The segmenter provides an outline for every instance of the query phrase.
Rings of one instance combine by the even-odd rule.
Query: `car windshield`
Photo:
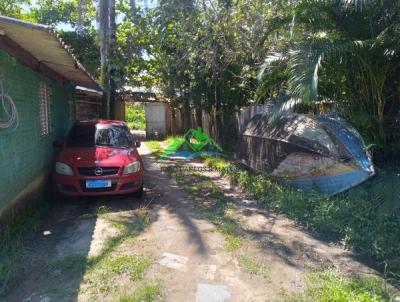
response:
[[[97,146],[120,147],[132,147],[133,143],[131,134],[126,126],[96,124],[98,125],[75,125],[71,130],[67,139],[67,147],[92,147]]]

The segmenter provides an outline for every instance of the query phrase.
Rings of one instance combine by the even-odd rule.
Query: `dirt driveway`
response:
[[[282,293],[300,292],[304,287],[304,274],[316,268],[334,267],[348,272],[373,272],[369,268],[351,258],[351,254],[338,247],[319,241],[295,226],[291,220],[257,209],[253,202],[230,187],[228,183],[213,172],[203,172],[210,181],[210,194],[200,196],[187,191],[166,173],[160,171],[160,166],[150,154],[149,150],[144,144],[140,149],[146,164],[146,193],[144,198],[118,197],[75,199],[55,203],[39,234],[26,252],[19,279],[14,284],[5,301],[192,301],[200,302],[239,301],[280,301]],[[218,216],[214,210],[223,201],[228,203],[223,217]],[[187,178],[182,183],[193,184],[199,180]]]

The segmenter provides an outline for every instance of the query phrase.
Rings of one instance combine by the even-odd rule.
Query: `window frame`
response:
[[[44,138],[49,136],[53,133],[52,120],[52,107],[51,90],[48,84],[44,82],[40,82],[38,88],[38,98],[39,116],[40,136]]]

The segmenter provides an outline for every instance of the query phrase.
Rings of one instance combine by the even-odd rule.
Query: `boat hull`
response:
[[[299,188],[307,192],[316,191],[326,195],[334,195],[340,193],[349,189],[363,182],[375,174],[372,172],[368,172],[361,170],[356,170],[352,172],[341,173],[334,175],[324,176],[302,179],[298,179],[288,180],[288,183],[295,188]]]
[[[314,190],[323,194],[332,195],[342,192],[363,182],[375,173],[371,158],[361,137],[356,130],[344,121],[318,116],[312,116],[297,114],[292,114],[282,118],[276,125],[270,125],[266,116],[255,116],[249,123],[242,135],[237,154],[238,159],[244,164],[255,170],[260,171],[279,179],[283,179],[293,186],[308,191]]]

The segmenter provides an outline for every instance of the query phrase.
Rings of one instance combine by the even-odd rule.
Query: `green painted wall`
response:
[[[74,89],[70,86],[64,86],[43,76],[22,64],[15,58],[0,50],[0,78],[3,82],[5,92],[11,96],[17,108],[20,123],[16,129],[0,129],[0,208],[2,208],[46,170],[50,167],[54,156],[53,141],[57,138],[63,138],[72,123],[74,115]],[[52,132],[47,138],[40,135],[40,120],[38,94],[39,83],[46,83],[50,89]],[[5,116],[0,103],[0,118]]]

